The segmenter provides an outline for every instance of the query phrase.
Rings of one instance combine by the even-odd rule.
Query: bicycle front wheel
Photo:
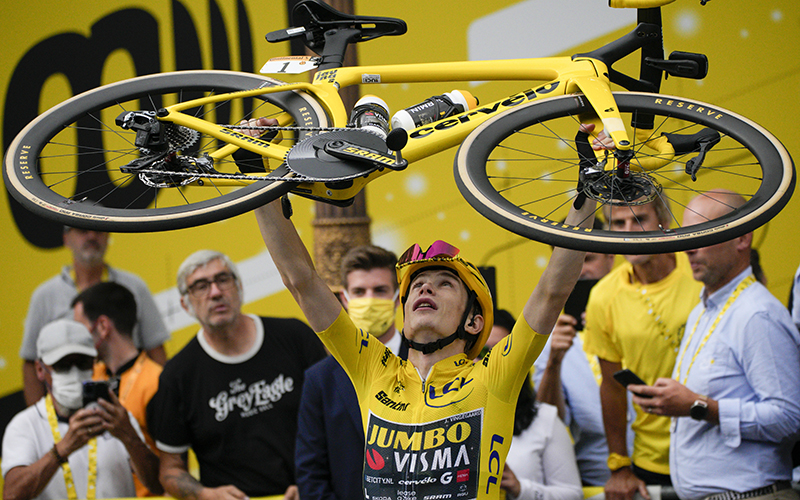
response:
[[[197,177],[194,182],[183,184],[181,179],[156,175],[143,178],[140,174],[123,172],[121,168],[140,157],[142,151],[134,146],[136,131],[122,130],[114,121],[123,111],[154,111],[166,106],[210,95],[280,85],[279,81],[263,76],[229,71],[197,70],[143,76],[99,87],[69,99],[39,116],[18,134],[7,150],[3,171],[5,183],[12,196],[30,211],[70,226],[104,231],[143,232],[177,229],[205,224],[238,215],[279,197],[291,189],[291,183],[278,180],[289,174],[287,168],[278,166],[263,180],[256,182]],[[233,124],[250,117],[284,117],[282,123],[307,127],[326,127],[328,122],[324,111],[312,97],[302,92],[285,91],[249,98],[233,98],[184,112],[215,123]],[[183,128],[169,139],[182,144],[180,154],[188,158],[204,158],[204,154],[225,145],[216,139],[195,131]],[[214,160],[214,170],[240,175],[231,156]],[[312,132],[284,132],[276,140],[289,147]]]
[[[579,159],[574,140],[580,123],[595,116],[588,102],[582,95],[561,96],[520,106],[487,121],[470,134],[457,153],[454,168],[459,189],[472,206],[493,222],[524,237],[562,247],[601,253],[639,254],[673,252],[702,247],[725,241],[753,230],[773,218],[788,201],[794,189],[795,175],[792,159],[784,147],[774,136],[752,121],[715,106],[676,97],[654,94],[621,92],[614,95],[630,138],[634,141],[630,166],[634,187],[626,196],[614,191],[619,181],[610,176],[590,196],[598,201],[598,217],[610,214],[609,204],[631,210],[633,205],[658,199],[670,209],[671,228],[625,232],[602,229],[587,231],[561,224],[578,193]],[[680,224],[687,203],[696,195],[712,189],[728,189],[745,196],[746,204],[724,215],[689,227]],[[717,141],[702,146],[676,147],[676,153],[667,161],[646,147],[658,138],[708,136],[709,132]],[[701,165],[695,169],[696,181],[687,172],[687,164]],[[653,120],[644,131],[633,124]]]

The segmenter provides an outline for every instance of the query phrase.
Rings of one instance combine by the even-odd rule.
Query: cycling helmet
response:
[[[418,244],[411,246],[399,259],[396,267],[399,285],[399,291],[403,305],[407,301],[409,288],[414,277],[423,270],[429,268],[446,268],[454,271],[466,286],[469,296],[466,309],[458,329],[454,334],[444,339],[426,344],[419,344],[405,338],[403,331],[401,334],[410,347],[422,351],[427,354],[441,348],[458,338],[464,338],[467,342],[467,354],[470,359],[476,359],[488,337],[493,325],[493,302],[488,285],[479,271],[474,265],[458,256],[459,249],[441,240],[436,240],[424,253]],[[483,329],[477,336],[464,332],[464,325],[475,301],[479,303],[484,321]]]

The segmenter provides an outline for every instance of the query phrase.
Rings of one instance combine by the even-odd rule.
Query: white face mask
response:
[[[83,382],[92,379],[93,370],[81,370],[76,366],[72,366],[68,372],[58,372],[54,370],[51,371],[52,385],[51,389],[53,398],[61,405],[70,410],[76,410],[82,408],[83,404]]]

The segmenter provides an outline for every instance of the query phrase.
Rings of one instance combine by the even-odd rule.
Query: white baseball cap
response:
[[[47,324],[41,329],[37,342],[37,356],[47,365],[53,365],[66,356],[72,354],[79,354],[96,357],[97,353],[92,336],[84,325],[73,320],[61,319]]]

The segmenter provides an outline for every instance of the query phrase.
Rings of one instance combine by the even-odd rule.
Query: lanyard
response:
[[[731,306],[742,292],[749,286],[756,281],[754,276],[751,274],[739,284],[724,305],[722,309],[715,319],[710,327],[708,332],[702,340],[690,362],[683,380],[682,384],[686,385],[690,371],[698,355],[716,328],[722,317],[730,306]],[[676,373],[676,378],[680,383],[680,373],[682,362],[685,356],[694,334],[705,311],[703,308],[696,322],[684,347],[683,352],[678,362]]]
[[[666,322],[662,319],[662,315],[657,311],[654,303],[647,292],[647,285],[639,284],[635,287],[638,295],[642,300],[648,313],[653,318],[653,323],[657,329],[660,336],[671,345],[673,352],[677,352],[679,348],[683,333],[680,326],[677,327],[675,333],[671,334],[667,328]]]
[[[88,453],[89,461],[87,491],[87,500],[94,500],[96,496],[97,462],[97,438],[93,437],[88,441],[89,448]],[[48,394],[45,401],[47,412],[49,422],[55,443],[60,442],[61,438],[58,428],[58,423],[52,399],[50,394]],[[71,470],[68,461],[64,461],[61,465],[69,500],[77,500],[77,495]]]

